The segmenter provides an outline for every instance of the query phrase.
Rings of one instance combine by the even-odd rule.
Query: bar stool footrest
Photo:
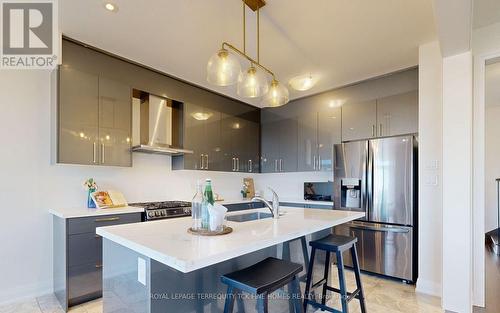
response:
[[[310,305],[316,308],[318,308],[322,310],[334,313],[341,313],[343,312],[338,310],[327,306],[319,303],[312,300],[307,300],[307,305]]]
[[[311,290],[313,290],[327,283],[327,279],[324,278],[319,281],[315,283],[311,286]]]
[[[359,299],[359,297],[360,289],[357,289],[353,292],[347,292],[348,298],[347,296],[347,301],[349,302],[354,299],[354,298]],[[326,287],[327,290],[341,294],[341,291],[338,289],[333,287],[327,286]]]

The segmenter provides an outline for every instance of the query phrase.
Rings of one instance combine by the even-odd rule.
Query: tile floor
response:
[[[439,298],[414,293],[415,291],[414,286],[369,275],[363,275],[363,284],[367,301],[367,309],[369,313],[441,313]],[[53,295],[48,295],[17,303],[0,306],[0,313],[62,313],[64,312]],[[102,300],[99,299],[71,308],[70,313],[102,313]],[[349,290],[353,290],[355,286],[354,276],[352,272],[348,272],[346,276]],[[360,312],[358,301],[354,300],[349,304],[350,313],[355,313]],[[333,297],[328,304],[340,308],[338,297]],[[336,281],[336,271],[332,271],[333,281]],[[314,312],[310,308],[307,312]]]

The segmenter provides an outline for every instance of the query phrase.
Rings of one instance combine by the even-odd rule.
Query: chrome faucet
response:
[[[273,193],[272,203],[271,203],[262,197],[258,196],[253,197],[251,200],[254,201],[259,201],[265,204],[269,209],[274,219],[278,219],[279,217],[279,198],[277,194],[274,190],[269,187],[268,186],[269,190]]]

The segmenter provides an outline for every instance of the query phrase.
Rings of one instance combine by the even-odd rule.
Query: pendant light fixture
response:
[[[220,86],[228,86],[237,84],[237,94],[242,97],[249,98],[257,98],[262,97],[261,105],[266,106],[270,106],[274,107],[286,104],[289,100],[289,96],[288,89],[277,81],[274,73],[260,63],[260,8],[265,5],[264,0],[243,0],[243,52],[227,42],[223,42],[220,50],[210,58],[207,67],[207,81],[212,84]],[[257,18],[257,61],[246,54],[246,14],[245,16],[246,5],[256,12]],[[243,72],[236,54],[250,62]],[[271,82],[269,84],[269,77]]]

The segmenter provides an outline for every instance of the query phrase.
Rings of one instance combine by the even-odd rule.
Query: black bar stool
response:
[[[321,239],[313,241],[309,243],[312,248],[307,277],[304,304],[304,311],[307,311],[307,304],[330,312],[339,313],[336,309],[326,306],[326,290],[341,294],[342,313],[348,313],[348,303],[355,298],[359,300],[362,313],[366,313],[366,305],[361,281],[360,272],[356,248],[357,237],[353,237],[336,235],[329,235]],[[342,253],[347,250],[350,250],[355,274],[357,289],[352,293],[347,291],[344,270],[344,263]],[[322,250],[326,252],[326,259],[323,279],[311,285],[314,261],[316,249]],[[340,289],[328,286],[328,276],[330,265],[330,255],[333,251],[336,255]],[[311,298],[311,290],[319,287],[322,286],[322,293],[321,304]]]
[[[221,281],[228,286],[224,309],[224,313],[229,313],[233,312],[235,297],[242,292],[258,296],[257,305],[259,313],[268,313],[268,295],[290,283],[291,289],[290,299],[293,303],[294,313],[302,313],[302,297],[297,276],[302,270],[302,265],[270,257],[262,261],[251,266],[222,276]]]

